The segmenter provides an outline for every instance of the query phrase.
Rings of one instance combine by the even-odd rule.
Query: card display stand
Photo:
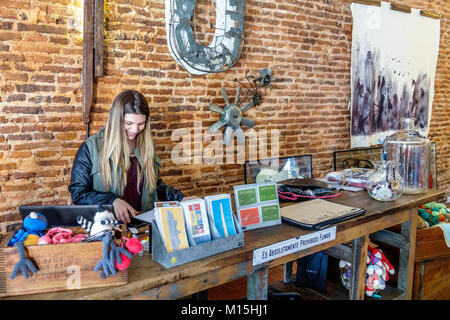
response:
[[[211,232],[213,240],[206,242],[180,250],[175,250],[172,252],[167,252],[163,239],[155,223],[152,223],[152,259],[166,268],[171,268],[190,262],[240,247],[244,247],[244,233],[233,213],[234,222],[237,230],[237,234],[223,238],[219,238],[216,228],[211,228]]]

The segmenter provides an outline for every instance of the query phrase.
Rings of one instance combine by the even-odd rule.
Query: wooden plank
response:
[[[415,260],[416,262],[420,261],[429,260],[437,258],[450,257],[450,248],[446,246],[445,240],[442,229],[437,227],[430,227],[432,228],[417,229],[416,236],[416,249]]]
[[[3,250],[0,250],[0,296],[6,295],[7,291],[6,284],[6,269],[5,254]]]
[[[422,297],[423,278],[424,272],[424,262],[416,262],[414,266],[414,276],[412,292],[412,299],[415,300],[421,299]]]
[[[66,292],[62,295],[48,293],[36,295],[32,298],[39,299],[118,299],[124,297],[136,298],[137,293],[161,287],[158,297],[184,297],[197,291],[225,283],[250,274],[255,269],[252,265],[253,255],[253,250],[276,242],[294,237],[300,233],[304,234],[311,232],[285,224],[276,226],[246,231],[246,243],[244,247],[228,251],[222,254],[213,256],[170,269],[165,269],[157,263],[151,260],[150,256],[146,255],[142,257],[137,256],[133,257],[132,264],[129,269],[129,282],[119,288],[107,288],[99,290],[91,289]],[[271,268],[295,260],[299,258],[366,235],[371,230],[378,230],[385,227],[399,224],[409,217],[406,211],[391,214],[387,219],[374,220],[362,226],[355,226],[342,232],[338,232],[335,240],[268,262],[263,267]],[[165,285],[177,289],[177,295],[172,294],[169,289],[163,289]],[[190,282],[200,284],[194,288],[189,284]],[[154,291],[152,297],[158,296]],[[22,296],[26,299],[31,296]]]
[[[352,300],[363,300],[365,293],[365,275],[367,255],[369,239],[368,235],[363,236],[363,237],[355,239],[352,247],[353,251],[351,284],[350,286],[349,297]]]
[[[276,226],[246,231],[245,236],[245,246],[170,269],[165,269],[157,263],[151,260],[149,255],[133,257],[129,272],[129,283],[120,287],[84,289],[62,292],[20,296],[21,299],[118,299],[126,297],[134,298],[143,292],[159,288],[160,297],[182,297],[199,291],[244,277],[261,267],[252,265],[253,250],[312,232],[291,226],[284,223]],[[356,203],[367,210],[367,213],[360,217],[337,224],[337,232],[335,240],[282,257],[264,264],[269,269],[325,249],[363,237],[369,234],[404,222],[410,219],[409,207],[417,207],[421,204],[436,200],[443,195],[443,191],[431,190],[423,194],[417,195],[404,195],[394,202],[382,203],[371,199],[366,192],[353,193],[344,191],[341,196],[335,198],[337,203],[349,204]],[[172,296],[170,288],[178,288],[177,294]]]
[[[420,12],[422,16],[424,16],[436,19],[440,19],[441,17],[441,15],[432,11],[422,10]]]
[[[338,259],[342,259],[346,261],[351,262],[353,258],[352,248],[350,246],[342,244],[338,245],[328,249],[324,250],[326,254],[327,254]]]
[[[381,1],[371,0],[353,0],[352,2],[361,4],[370,5],[374,5],[380,7],[381,5]]]
[[[372,239],[381,242],[394,246],[398,248],[405,248],[408,246],[408,242],[406,238],[400,234],[391,231],[385,230],[380,230],[375,233],[371,234],[370,237]]]
[[[300,294],[302,300],[346,300],[349,298],[348,291],[342,284],[339,279],[329,278],[327,282],[326,291],[325,293],[309,288],[296,286],[294,283],[290,283],[286,284],[280,281],[272,282],[270,286],[279,292],[295,292]],[[385,300],[394,300],[403,296],[403,291],[399,290],[396,288],[387,285],[385,289],[380,292],[381,299],[365,296],[363,300],[372,300],[376,301]]]
[[[416,239],[417,217],[418,208],[416,207],[410,209],[410,220],[402,223],[401,229],[401,233],[409,244],[409,247],[401,248],[399,256],[398,285],[398,289],[405,291],[406,295],[406,299],[410,300],[412,296],[412,285],[414,268],[415,246]]]
[[[75,290],[82,288],[90,288],[120,285],[127,284],[127,270],[119,272],[116,276],[112,276],[106,279],[100,279],[99,273],[92,271],[102,256],[102,250],[103,246],[102,242],[92,242],[88,243],[73,243],[25,246],[26,256],[32,260],[38,269],[37,273],[30,273],[29,279],[25,279],[20,271],[15,278],[11,280],[10,277],[14,267],[19,260],[18,248],[14,247],[5,247],[4,244],[0,247],[0,266],[1,276],[0,282],[3,286],[0,296],[13,296],[54,291]]]
[[[391,3],[391,9],[394,10],[403,12],[407,13],[411,13],[411,7],[404,5]]]
[[[82,82],[82,90],[83,94],[82,101],[82,118],[84,123],[88,124],[90,120],[90,113],[93,97],[93,80],[94,72],[93,68],[94,62],[93,54],[94,56],[93,31],[93,16],[94,0],[84,0],[84,10],[83,33],[83,59]]]
[[[103,76],[104,72],[103,67],[104,43],[104,0],[95,0],[94,5],[94,24],[93,28],[94,32],[94,76],[97,77]]]
[[[292,271],[293,266],[293,262],[291,261],[286,263],[283,266],[283,281],[284,283],[288,283],[292,281],[292,277],[293,269]]]
[[[421,274],[421,285],[419,299],[426,300],[450,300],[450,258],[444,258],[428,261],[422,262],[423,270]]]
[[[141,290],[137,290],[132,286],[122,286],[119,291],[107,290],[110,292],[98,291],[94,294],[82,296],[77,295],[76,299],[115,299],[138,300],[172,300],[182,298],[200,291],[226,283],[230,281],[229,279],[239,279],[252,271],[251,264],[242,264],[240,265],[233,265],[220,269],[221,276],[218,276],[217,273],[206,273],[192,277],[185,277],[175,281],[163,282],[159,285],[151,286],[143,286]],[[146,256],[147,261],[151,261],[150,257]],[[133,271],[129,271],[131,276]],[[72,297],[67,298],[72,300]]]
[[[268,282],[268,268],[264,266],[263,268],[250,274],[247,281],[247,300],[267,300]]]

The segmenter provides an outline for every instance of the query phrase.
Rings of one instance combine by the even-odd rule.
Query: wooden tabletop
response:
[[[334,241],[300,251],[268,262],[261,265],[253,266],[253,250],[313,232],[295,227],[284,223],[274,226],[245,231],[245,246],[195,261],[170,269],[166,269],[151,259],[151,255],[134,256],[128,272],[128,284],[117,287],[107,287],[45,293],[3,298],[7,299],[115,299],[175,299],[246,276],[260,268],[269,268],[289,262],[306,255],[343,243],[350,241],[358,237],[407,221],[409,217],[407,210],[429,202],[439,200],[445,192],[436,190],[430,190],[425,193],[417,195],[403,195],[395,201],[389,202],[380,202],[372,199],[366,191],[354,192],[343,191],[341,195],[329,200],[338,203],[365,208],[367,212],[363,215],[337,224],[337,235]],[[280,203],[281,207],[295,203]]]

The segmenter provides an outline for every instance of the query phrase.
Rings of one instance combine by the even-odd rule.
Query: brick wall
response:
[[[271,67],[276,81],[263,97],[263,104],[244,113],[247,117],[256,121],[255,131],[268,130],[275,129],[279,130],[280,156],[313,154],[313,176],[318,177],[332,170],[332,151],[350,148],[349,121],[351,35],[352,25],[350,1],[247,0],[245,10],[245,44],[241,57],[233,68],[224,73],[190,77],[170,56],[166,43],[164,0],[108,0],[104,76],[95,80],[90,135],[96,132],[103,126],[113,97],[125,88],[139,89],[148,99],[157,151],[162,163],[161,175],[167,183],[180,188],[185,194],[202,196],[220,192],[232,193],[232,185],[243,183],[244,173],[242,163],[226,163],[213,165],[194,163],[194,154],[200,147],[192,148],[191,164],[173,164],[170,153],[179,142],[171,139],[173,129],[188,129],[193,139],[195,121],[202,124],[203,132],[220,117],[208,110],[209,103],[224,104],[220,90],[223,86],[233,100],[237,84],[235,78],[243,82],[246,68],[251,77],[257,76],[261,68]],[[79,145],[86,138],[86,128],[81,119],[81,101],[82,41],[79,29],[82,13],[80,0],[1,0],[0,8],[0,234],[10,230],[20,222],[17,206],[28,204],[71,204],[67,189],[72,161]],[[435,93],[430,135],[438,145],[438,162],[439,186],[444,189],[450,186],[450,164],[449,51],[449,7],[442,1],[406,0],[402,4],[441,13],[441,39],[435,86]],[[206,0],[199,0],[196,10],[198,17],[198,30],[206,34],[199,39],[207,44],[213,31],[208,25],[215,22],[214,11]],[[203,150],[209,143],[202,144]]]

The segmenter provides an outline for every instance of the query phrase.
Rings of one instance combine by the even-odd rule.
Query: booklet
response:
[[[167,252],[169,253],[175,250],[180,250],[189,247],[185,226],[183,214],[183,210],[181,206],[175,206],[173,207],[165,207],[155,208],[154,211],[156,224],[166,246]]]
[[[322,199],[315,199],[301,202],[281,208],[281,217],[282,221],[302,228],[313,230],[322,229],[329,226],[358,216],[363,214],[367,211],[363,208],[353,207],[336,203]]]
[[[216,195],[204,197],[207,205],[207,211],[210,219],[216,228],[219,234],[222,238],[234,235],[237,233],[236,228],[234,224],[234,220],[233,216],[234,214],[232,209],[230,195],[228,194],[223,194],[219,195]]]
[[[181,204],[183,208],[186,225],[186,229],[188,233],[192,238],[195,244],[196,245],[201,243],[211,241],[211,236],[205,203],[204,199],[199,198],[194,200],[182,201]]]

